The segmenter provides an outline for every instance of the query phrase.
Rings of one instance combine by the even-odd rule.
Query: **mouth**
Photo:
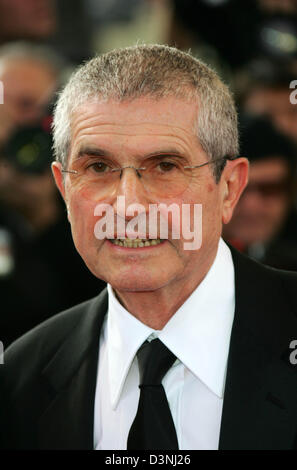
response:
[[[164,242],[166,240],[158,239],[152,239],[138,238],[134,239],[127,238],[123,239],[109,239],[109,243],[110,242],[114,245],[122,247],[131,248],[142,248],[154,246],[158,245]]]

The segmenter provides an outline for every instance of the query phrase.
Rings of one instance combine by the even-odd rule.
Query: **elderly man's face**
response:
[[[214,179],[211,166],[207,165],[199,169],[198,174],[181,194],[158,197],[143,185],[143,181],[132,168],[124,170],[116,186],[109,192],[93,185],[88,187],[78,175],[66,174],[64,183],[61,176],[59,163],[54,164],[53,169],[57,183],[67,204],[74,242],[78,251],[94,275],[109,282],[114,288],[124,291],[153,291],[170,285],[173,289],[179,281],[195,280],[199,281],[203,278],[215,256],[222,223],[228,221],[240,192],[246,181],[246,163],[228,162],[223,176],[217,185]],[[208,160],[194,133],[194,125],[197,115],[197,106],[171,97],[155,100],[144,97],[132,101],[120,102],[90,103],[76,111],[72,123],[72,140],[67,169],[77,168],[77,160],[87,165],[96,161],[96,156],[88,154],[85,149],[92,149],[92,153],[105,154],[119,166],[133,165],[138,168],[141,162],[150,156],[170,153],[179,155],[192,165],[200,165]],[[179,239],[171,239],[170,226],[168,239],[156,245],[133,248],[115,245],[109,239],[99,240],[94,236],[94,227],[99,218],[94,216],[94,209],[100,203],[111,204],[115,209],[117,196],[125,196],[126,206],[133,203],[142,204],[148,214],[149,204],[164,203],[168,205],[175,203],[181,208],[182,204],[202,204],[202,247],[197,250],[184,250],[184,236]],[[242,167],[244,172],[236,171]],[[127,224],[131,217],[126,217]]]

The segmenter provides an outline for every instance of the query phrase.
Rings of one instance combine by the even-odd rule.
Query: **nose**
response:
[[[119,177],[119,182],[117,188],[116,197],[120,196],[124,196],[125,200],[125,204],[126,208],[130,205],[135,204],[141,204],[147,213],[149,203],[148,199],[148,195],[145,188],[143,184],[143,175],[141,170],[138,170],[132,167],[124,167],[120,172]],[[134,217],[132,216],[126,216],[126,219],[130,219]],[[114,201],[114,209],[116,206],[116,201]]]

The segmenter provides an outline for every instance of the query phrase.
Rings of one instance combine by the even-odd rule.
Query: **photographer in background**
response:
[[[48,47],[38,45],[25,42],[16,42],[0,47],[0,79],[3,85],[4,95],[4,101],[0,108],[0,144],[3,145],[17,127],[38,125],[43,119],[47,117],[56,92],[59,87],[64,64],[60,57]]]
[[[15,339],[43,320],[63,309],[97,294],[105,284],[95,279],[88,271],[73,247],[70,230],[63,205],[55,187],[50,168],[52,158],[51,147],[52,143],[51,136],[41,127],[27,127],[17,130],[2,149],[1,154],[0,181],[0,282],[1,310],[0,323],[1,339],[6,347]],[[62,258],[65,263],[59,263]]]
[[[249,182],[239,201],[231,221],[224,228],[224,238],[237,248],[264,263],[278,268],[290,270],[297,270],[297,214],[294,205],[294,200],[296,185],[296,150],[289,138],[277,131],[269,120],[254,117],[242,120],[241,145],[241,153],[249,159],[250,163]]]

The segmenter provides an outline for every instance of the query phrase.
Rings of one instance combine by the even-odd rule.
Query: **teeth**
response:
[[[144,239],[131,239],[127,238],[123,240],[119,239],[111,239],[110,241],[114,244],[118,246],[120,246],[132,248],[140,248],[149,246],[153,246],[157,245],[161,243],[161,239],[154,239],[150,240]]]

